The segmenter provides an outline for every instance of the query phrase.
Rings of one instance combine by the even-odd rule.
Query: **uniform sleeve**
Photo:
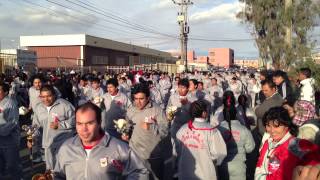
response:
[[[32,125],[37,125],[39,127],[43,127],[43,124],[40,120],[38,116],[38,113],[35,112],[35,109],[32,117]]]
[[[212,161],[213,160],[215,160],[217,165],[220,165],[225,157],[227,156],[227,152],[226,145],[222,136],[220,132],[216,130],[214,130],[214,131],[211,135],[209,143],[209,149]]]
[[[66,104],[65,111],[65,113],[66,119],[59,123],[59,128],[57,129],[66,129],[64,130],[70,129],[74,129],[75,127],[75,111],[74,107],[70,104]]]
[[[250,153],[254,150],[255,146],[255,143],[253,137],[251,133],[248,129],[244,128],[244,138],[243,138],[245,141],[244,146],[246,153]]]
[[[162,140],[164,138],[168,135],[168,123],[165,113],[161,110],[157,116],[158,129],[158,132]]]
[[[125,153],[125,152],[120,153],[122,160],[125,164],[124,163],[124,168],[122,174],[122,175],[126,177],[127,180],[148,180],[149,178],[149,174],[148,170],[145,165],[145,164],[135,153],[135,152],[130,149]]]
[[[7,102],[10,103],[6,109],[5,109],[3,113],[4,113],[4,116],[3,116],[6,122],[5,124],[0,125],[0,136],[6,136],[10,134],[12,130],[18,127],[19,121],[19,115],[17,106],[13,103]]]
[[[57,180],[66,180],[66,175],[64,167],[61,163],[62,162],[61,159],[62,161],[61,156],[61,150],[64,148],[61,148],[57,154],[56,157],[56,161],[55,166],[53,172],[53,176],[54,178],[52,179]]]

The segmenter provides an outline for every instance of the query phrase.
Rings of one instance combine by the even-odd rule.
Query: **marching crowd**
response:
[[[23,131],[22,124],[36,130],[28,134],[27,147],[31,149],[32,162],[37,163],[45,160],[46,169],[54,179],[89,180],[145,179],[166,180],[174,179],[189,180],[208,180],[217,179],[242,180],[318,179],[320,172],[320,143],[319,98],[314,88],[314,81],[310,68],[301,68],[296,79],[289,78],[286,72],[265,70],[248,72],[237,70],[206,72],[195,72],[170,74],[158,71],[134,71],[110,74],[98,72],[83,74],[72,71],[58,74],[54,71],[42,72],[32,75],[20,72],[13,76],[0,75],[0,174],[6,173],[14,180],[22,179],[23,175],[19,152],[21,135]]]

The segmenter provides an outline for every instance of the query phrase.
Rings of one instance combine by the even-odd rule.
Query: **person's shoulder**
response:
[[[56,101],[58,102],[56,103],[59,103],[73,108],[73,105],[71,104],[72,103],[62,98],[58,98]]]

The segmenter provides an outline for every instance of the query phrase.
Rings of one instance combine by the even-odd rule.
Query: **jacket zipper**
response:
[[[88,177],[88,163],[89,157],[91,152],[87,155],[86,156],[85,169],[85,179],[89,178]],[[91,149],[91,151],[92,151],[92,150]]]

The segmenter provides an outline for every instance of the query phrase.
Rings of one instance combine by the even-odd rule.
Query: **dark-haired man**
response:
[[[120,138],[119,134],[117,133],[115,128],[114,125],[114,120],[122,119],[125,118],[128,108],[132,106],[132,104],[130,100],[127,96],[127,95],[119,91],[118,86],[119,85],[117,79],[109,79],[106,84],[107,84],[107,93],[105,93],[103,97],[103,101],[105,109],[103,110],[102,123],[102,128],[112,135],[117,137]]]
[[[139,157],[145,161],[149,164],[154,176],[159,179],[163,179],[164,175],[164,162],[166,159],[165,152],[169,151],[168,143],[170,146],[170,140],[171,139],[167,138],[168,132],[168,122],[164,112],[160,106],[150,100],[150,91],[148,86],[144,84],[136,84],[132,91],[134,102],[134,106],[128,110],[127,115],[127,120],[131,120],[135,124],[131,138],[129,142],[130,147],[139,155]]]
[[[189,94],[189,90],[190,82],[188,79],[181,79],[178,83],[178,92],[174,94],[171,95],[169,99],[167,108],[166,112],[168,112],[171,107],[176,107],[177,109],[177,113],[176,111],[175,116],[172,122],[171,130],[171,135],[174,139],[175,137],[177,132],[183,124],[184,124],[190,120],[191,116],[190,117],[189,112],[190,104],[198,99],[197,98],[196,96],[187,95]]]
[[[21,177],[22,179],[22,175],[19,157],[20,131],[19,128],[19,119],[18,108],[16,104],[12,99],[8,97],[9,89],[9,85],[4,83],[0,82],[0,168],[7,168],[9,174],[13,180],[20,180]],[[0,169],[0,173],[1,171],[4,169]]]
[[[118,140],[102,130],[101,125],[101,109],[89,102],[78,107],[76,111],[76,127],[77,135],[67,140],[61,147],[57,155],[57,161],[54,172],[54,178],[58,180],[63,179],[81,179],[94,180],[98,179],[111,180],[122,179],[124,178],[130,180],[148,180],[148,170],[145,168],[143,163],[133,151],[129,148],[127,144]]]
[[[277,92],[276,85],[272,80],[266,80],[262,81],[262,91],[266,98],[263,102],[262,104],[258,105],[256,109],[255,110],[256,116],[257,114],[258,124],[258,129],[261,136],[264,134],[265,130],[264,126],[262,122],[262,119],[264,115],[269,109],[273,107],[282,106],[282,105],[284,101],[282,98],[282,96]]]
[[[42,128],[43,132],[42,141],[42,146],[45,151],[45,155],[46,169],[51,171],[54,167],[55,161],[55,155],[63,142],[74,134],[75,123],[75,119],[74,109],[73,105],[69,102],[61,98],[56,98],[55,90],[52,86],[48,85],[44,85],[40,90],[40,96],[42,103],[40,103],[35,106],[33,120],[33,125],[37,125],[37,126]],[[32,147],[32,144],[28,143],[28,147]]]

